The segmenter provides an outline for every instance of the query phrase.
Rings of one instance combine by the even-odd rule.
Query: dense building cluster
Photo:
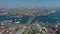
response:
[[[52,9],[48,9],[44,8],[46,9],[42,8],[18,8],[20,9],[16,8],[14,9],[0,9],[0,16],[2,14],[15,15],[16,16],[27,15],[31,16],[36,15],[40,16],[43,15],[47,15],[51,13]]]
[[[0,34],[60,34],[60,30],[59,32],[60,28],[60,23],[42,23],[44,22],[38,23],[38,22],[31,24],[27,26],[26,24],[15,23],[9,22],[1,22],[0,25]]]

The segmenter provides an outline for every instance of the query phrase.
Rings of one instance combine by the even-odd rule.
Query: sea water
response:
[[[35,21],[42,22],[46,23],[47,22],[52,23],[56,23],[58,20],[60,23],[60,10],[56,10],[56,12],[54,13],[52,13],[46,16],[35,16],[35,17],[32,22],[37,22]],[[8,20],[12,20],[12,22],[16,22],[19,21],[21,23],[25,23],[32,17],[30,16],[17,17],[13,17],[5,15],[0,15],[0,22]]]

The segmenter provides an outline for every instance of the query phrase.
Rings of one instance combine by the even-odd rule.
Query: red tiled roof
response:
[[[4,32],[6,30],[4,28],[0,28],[0,32]]]

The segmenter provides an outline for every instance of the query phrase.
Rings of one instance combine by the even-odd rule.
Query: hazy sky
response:
[[[0,0],[0,8],[14,8],[27,7],[60,7],[60,0]]]

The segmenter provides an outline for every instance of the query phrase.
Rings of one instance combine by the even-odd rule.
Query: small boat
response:
[[[17,22],[17,24],[21,22],[17,21],[16,24]]]

